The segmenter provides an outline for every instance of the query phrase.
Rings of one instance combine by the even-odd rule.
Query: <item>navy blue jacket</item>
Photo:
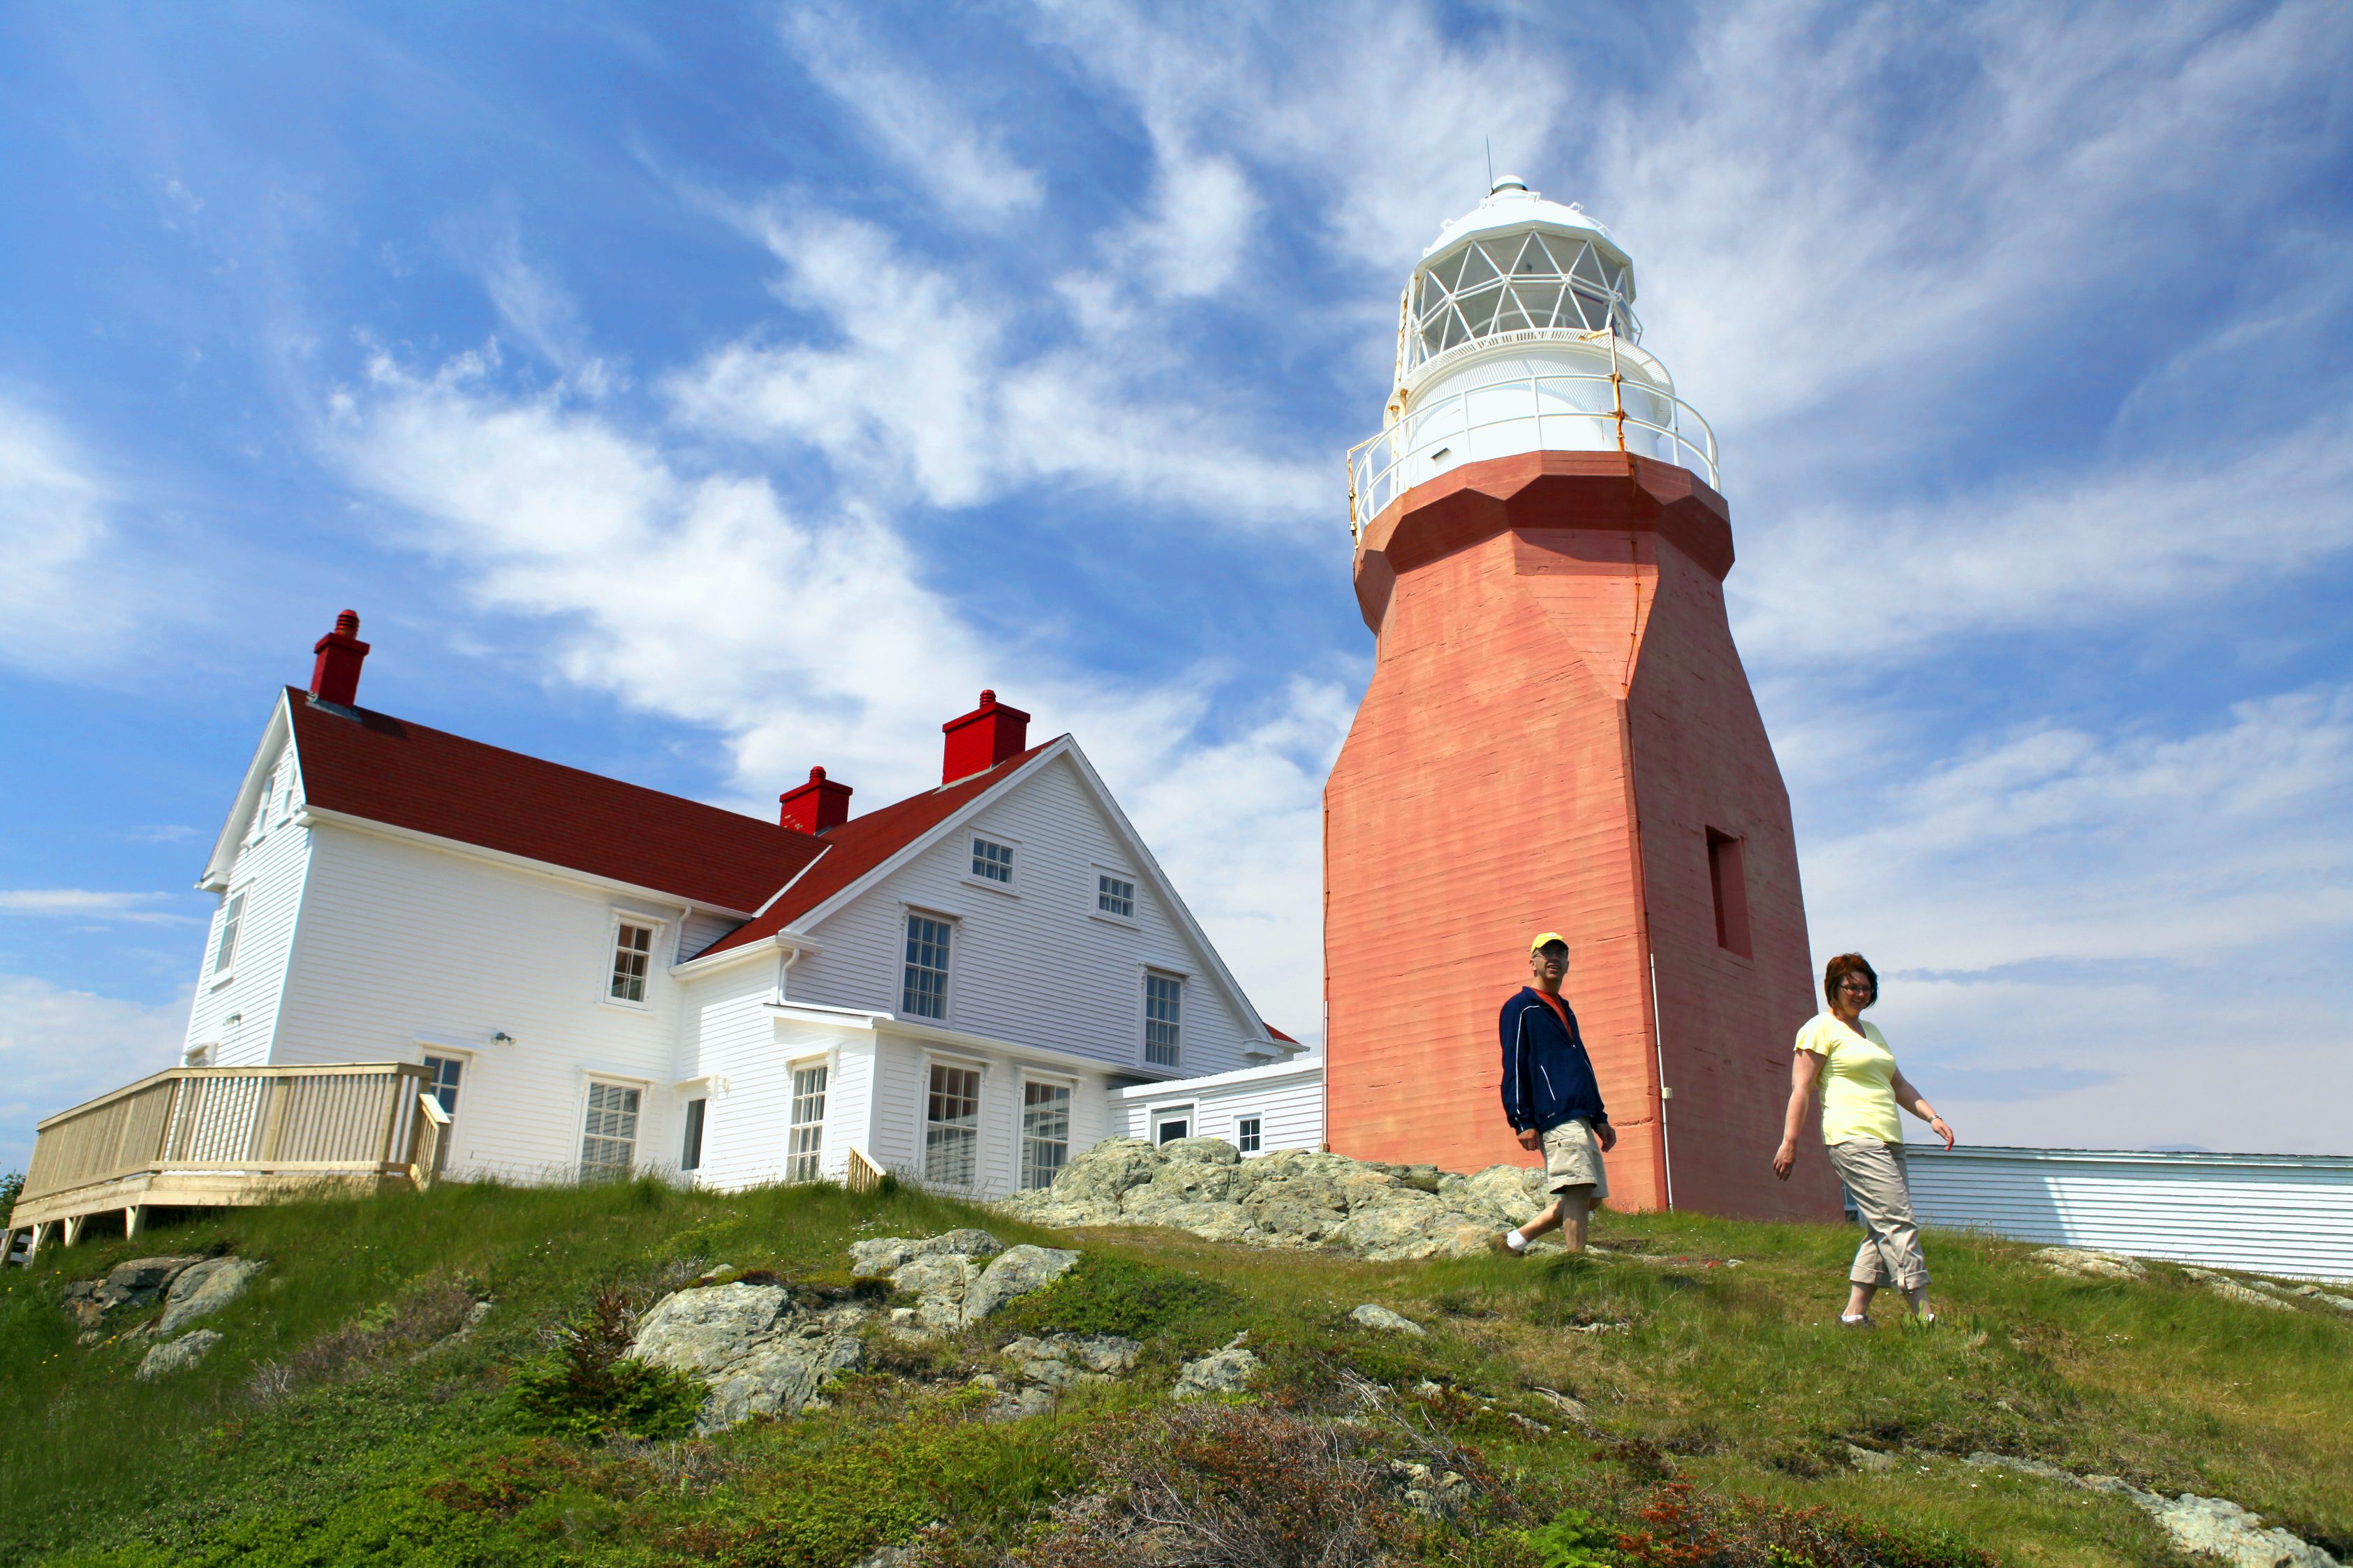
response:
[[[1574,1013],[1561,998],[1567,1027],[1534,987],[1525,987],[1504,1005],[1499,1021],[1503,1068],[1500,1097],[1513,1130],[1546,1131],[1570,1120],[1582,1118],[1599,1125],[1608,1119],[1592,1064],[1583,1044]]]

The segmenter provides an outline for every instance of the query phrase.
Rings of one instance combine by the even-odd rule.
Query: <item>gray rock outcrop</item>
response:
[[[1245,1392],[1263,1364],[1258,1357],[1242,1343],[1244,1336],[1238,1336],[1226,1346],[1201,1358],[1183,1363],[1172,1390],[1172,1398],[1185,1400],[1214,1394],[1232,1394]]]
[[[204,1358],[223,1339],[221,1334],[212,1330],[196,1330],[176,1339],[152,1346],[142,1359],[135,1375],[138,1380],[144,1381],[192,1366]]]
[[[165,1299],[165,1310],[154,1331],[160,1336],[168,1336],[194,1319],[213,1313],[230,1304],[244,1289],[250,1279],[266,1267],[262,1261],[228,1257],[200,1260],[175,1273]]]
[[[818,1400],[827,1382],[861,1363],[864,1349],[856,1331],[871,1314],[854,1304],[821,1311],[795,1312],[789,1292],[781,1286],[737,1282],[683,1289],[666,1297],[641,1318],[629,1352],[634,1358],[702,1378],[708,1391],[697,1424],[705,1432],[725,1428],[757,1415],[794,1415]]]
[[[2052,1273],[2067,1278],[2083,1279],[2139,1279],[2146,1277],[2147,1269],[2137,1258],[2116,1252],[2059,1247],[2044,1247],[2028,1255]]]
[[[1223,1140],[1193,1137],[1156,1147],[1138,1139],[1109,1139],[1068,1163],[1050,1187],[1018,1194],[999,1206],[1039,1224],[1063,1226],[1151,1224],[1183,1229],[1208,1239],[1281,1247],[1335,1247],[1368,1259],[1385,1261],[1461,1255],[1484,1248],[1493,1235],[1532,1216],[1548,1203],[1540,1170],[1502,1164],[1465,1176],[1426,1166],[1391,1165],[1304,1151],[1284,1151],[1245,1161]]]
[[[2332,1554],[2281,1528],[2264,1528],[2261,1517],[2229,1500],[2184,1493],[2173,1498],[2140,1489],[2115,1476],[2078,1475],[2045,1462],[1979,1451],[1968,1456],[1968,1464],[2013,1471],[2129,1500],[2157,1521],[2181,1552],[2211,1556],[2238,1568],[2342,1568]]]
[[[116,1266],[102,1276],[69,1284],[62,1295],[62,1304],[82,1331],[85,1343],[97,1338],[103,1316],[121,1307],[142,1308],[152,1304],[164,1294],[182,1272],[205,1260],[201,1254],[136,1258]]]
[[[1055,1333],[1039,1338],[1025,1336],[1009,1342],[1001,1353],[1021,1379],[1057,1391],[1082,1383],[1112,1381],[1133,1371],[1142,1348],[1138,1342],[1122,1336]]]
[[[1349,1315],[1351,1321],[1360,1326],[1378,1331],[1403,1333],[1418,1337],[1426,1335],[1427,1331],[1419,1323],[1391,1310],[1374,1303],[1364,1303],[1355,1308]]]
[[[935,1332],[953,1331],[987,1319],[1008,1302],[1049,1285],[1078,1262],[1079,1252],[1022,1244],[1008,1249],[986,1231],[966,1228],[922,1240],[891,1237],[855,1244],[850,1248],[854,1273],[887,1279],[898,1289],[915,1296],[911,1326]]]

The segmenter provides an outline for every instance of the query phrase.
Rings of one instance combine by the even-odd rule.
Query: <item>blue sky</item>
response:
[[[341,607],[364,615],[371,707],[755,812],[819,762],[873,805],[930,782],[941,722],[987,684],[1088,748],[1271,1020],[1310,1036],[1319,1016],[1318,791],[1368,670],[1351,592],[1341,453],[1378,426],[1400,286],[1423,245],[1485,190],[1485,158],[1606,220],[1636,259],[1646,341],[1719,433],[1738,544],[1734,623],[1793,792],[1817,954],[1860,946],[1888,977],[1881,1017],[1912,1073],[1971,1142],[2353,1152],[2353,13],[2337,5],[1493,6],[224,6],[104,10],[0,4],[0,1163],[21,1161],[34,1117],[174,1060],[208,900],[190,889],[273,699]]]

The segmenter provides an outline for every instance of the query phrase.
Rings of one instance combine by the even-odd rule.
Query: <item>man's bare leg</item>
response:
[[[1580,1186],[1560,1194],[1553,1204],[1533,1219],[1523,1224],[1516,1232],[1524,1244],[1557,1229],[1563,1230],[1567,1251],[1580,1253],[1586,1250],[1592,1198],[1590,1186]]]

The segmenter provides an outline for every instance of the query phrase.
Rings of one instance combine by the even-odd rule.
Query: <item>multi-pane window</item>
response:
[[[635,1165],[635,1151],[641,1101],[640,1089],[613,1083],[590,1082],[581,1155],[582,1175],[586,1177],[628,1174]]]
[[[786,1179],[794,1183],[817,1181],[819,1177],[822,1160],[822,1138],[828,1083],[828,1068],[823,1064],[794,1069]]]
[[[1171,1067],[1178,1066],[1180,1046],[1182,980],[1177,977],[1148,973],[1145,979],[1145,1060],[1152,1064]]]
[[[943,1186],[969,1187],[976,1184],[979,1110],[979,1069],[934,1063],[931,1068],[926,1124],[924,1171],[926,1181]]]
[[[617,922],[609,993],[612,998],[635,1003],[644,1002],[654,937],[654,928],[625,921]]]
[[[238,891],[230,896],[222,918],[211,970],[212,974],[220,975],[227,973],[234,958],[246,896],[246,892]]]
[[[1064,1084],[1033,1081],[1024,1083],[1023,1131],[1021,1185],[1024,1189],[1049,1187],[1069,1158],[1071,1088]]]
[[[688,1102],[685,1108],[684,1131],[680,1163],[681,1172],[697,1171],[701,1166],[703,1136],[708,1100],[697,1099]]]
[[[1261,1117],[1253,1115],[1238,1119],[1236,1124],[1236,1142],[1239,1151],[1244,1153],[1260,1152],[1262,1144]]]
[[[972,843],[972,871],[974,876],[1009,886],[1013,879],[1013,847],[976,836]]]
[[[948,922],[914,913],[907,917],[905,957],[902,984],[902,1013],[912,1016],[944,1019],[950,940]]]
[[[422,1064],[427,1071],[427,1079],[422,1092],[433,1097],[446,1114],[454,1117],[463,1064],[459,1058],[428,1056],[423,1058]]]
[[[1135,886],[1132,881],[1103,873],[1098,873],[1098,908],[1100,911],[1124,918],[1134,918]]]

